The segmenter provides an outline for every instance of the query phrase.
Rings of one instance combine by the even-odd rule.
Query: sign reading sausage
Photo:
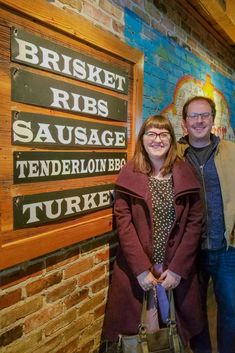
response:
[[[127,128],[99,123],[90,122],[45,115],[36,114],[25,112],[12,112],[12,143],[15,145],[46,147],[65,148],[84,148],[88,149],[95,148],[127,148]]]

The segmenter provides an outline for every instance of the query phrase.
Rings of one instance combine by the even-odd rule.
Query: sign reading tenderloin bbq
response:
[[[127,153],[92,152],[34,152],[18,151],[13,153],[14,169],[14,183],[27,183],[40,181],[61,180],[72,178],[82,178],[90,176],[94,176],[114,174],[118,173],[123,165],[126,163]]]

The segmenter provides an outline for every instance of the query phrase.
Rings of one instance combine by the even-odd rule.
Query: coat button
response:
[[[173,247],[175,243],[176,242],[172,239],[170,239],[168,243],[169,248],[170,247]]]
[[[175,225],[176,228],[178,229],[180,226],[180,222],[177,222]]]

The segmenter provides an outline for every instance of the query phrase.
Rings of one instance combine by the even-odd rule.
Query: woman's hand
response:
[[[159,279],[160,280],[162,281],[161,285],[167,290],[171,288],[176,288],[180,282],[181,280],[181,276],[169,270],[165,270],[161,275]]]
[[[144,291],[146,291],[152,288],[158,283],[158,281],[150,271],[145,271],[143,272],[137,276],[137,281],[138,279],[139,284]]]

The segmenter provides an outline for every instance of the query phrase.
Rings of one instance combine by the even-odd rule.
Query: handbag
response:
[[[181,339],[178,333],[176,324],[175,315],[175,309],[173,291],[169,289],[168,293],[169,303],[169,318],[167,322],[167,326],[158,330],[153,333],[147,333],[146,330],[146,323],[145,325],[147,306],[147,294],[145,291],[142,310],[141,317],[141,321],[139,326],[139,330],[138,334],[134,335],[119,335],[119,340],[117,348],[117,353],[184,353],[184,348]]]

